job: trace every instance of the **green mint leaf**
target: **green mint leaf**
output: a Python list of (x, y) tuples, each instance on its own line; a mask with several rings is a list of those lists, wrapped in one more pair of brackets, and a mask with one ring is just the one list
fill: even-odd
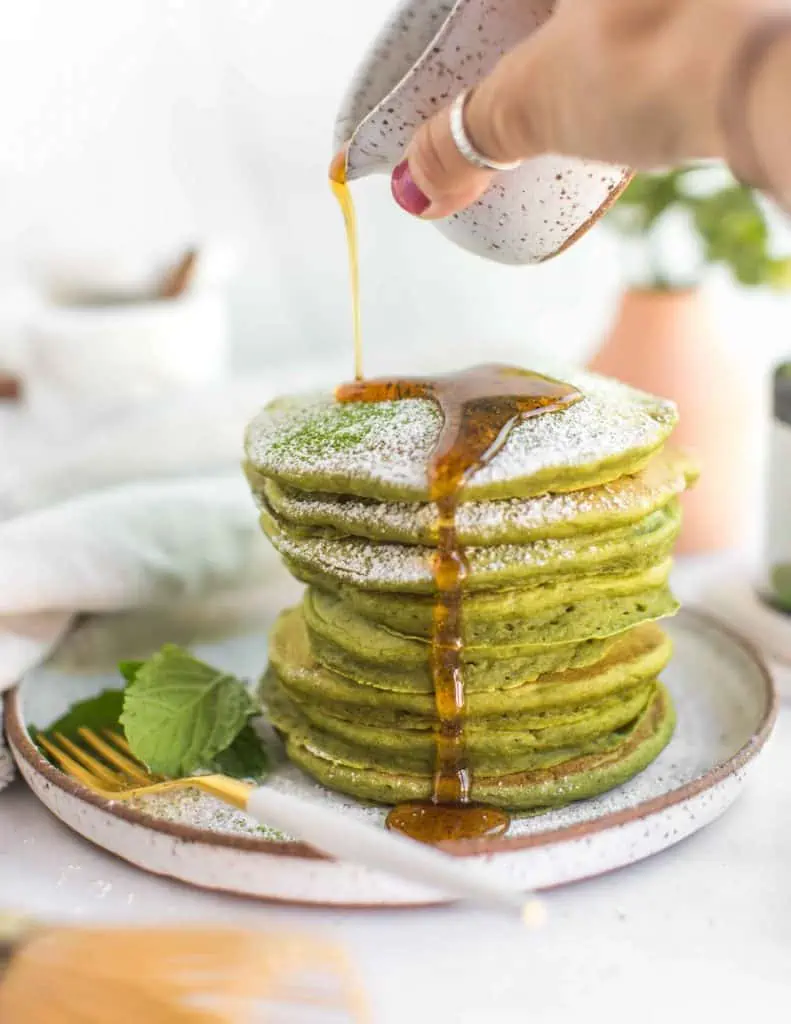
[(96, 696), (74, 704), (65, 714), (54, 723), (41, 731), (30, 726), (30, 732), (34, 742), (39, 734), (50, 738), (55, 732), (73, 740), (79, 739), (78, 729), (83, 726), (97, 731), (106, 728), (118, 728), (120, 716), (123, 708), (124, 690), (105, 690)]
[(126, 681), (128, 683), (132, 683), (139, 671), (145, 663), (144, 661), (130, 661), (121, 661), (118, 667), (120, 673)]
[(235, 778), (261, 782), (270, 771), (270, 758), (267, 750), (252, 725), (247, 723), (230, 746), (215, 757), (211, 763), (204, 766), (210, 770)]
[(174, 645), (167, 645), (140, 667), (125, 691), (121, 721), (132, 752), (154, 772), (173, 777), (188, 775), (210, 763), (235, 740), (257, 708), (242, 681), (196, 659), (186, 651)]

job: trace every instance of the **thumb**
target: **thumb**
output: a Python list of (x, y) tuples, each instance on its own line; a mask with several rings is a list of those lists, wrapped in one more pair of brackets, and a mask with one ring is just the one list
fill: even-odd
[[(463, 120), (467, 136), (478, 153), (490, 160), (501, 163), (517, 161), (542, 151), (540, 97), (548, 90), (536, 88), (541, 75), (539, 67), (547, 65), (546, 56), (551, 38), (547, 29), (542, 29), (501, 59), (491, 74), (470, 93), (464, 107)], [(391, 182), (392, 194), (398, 204), (408, 212), (426, 219), (443, 218), (471, 204), (486, 190), (497, 172), (479, 168), (462, 156), (452, 136), (449, 113), (450, 107), (446, 107), (421, 126), (408, 146), (405, 159), (393, 170)]]

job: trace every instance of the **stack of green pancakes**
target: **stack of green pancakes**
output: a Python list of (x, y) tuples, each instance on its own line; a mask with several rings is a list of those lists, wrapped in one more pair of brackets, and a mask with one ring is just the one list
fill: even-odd
[[(671, 737), (675, 718), (669, 695), (657, 678), (671, 656), (670, 640), (655, 623), (677, 609), (668, 585), (672, 547), (680, 526), (679, 497), (693, 477), (687, 461), (664, 446), (677, 419), (672, 404), (578, 370), (562, 376), (584, 396), (565, 410), (522, 420), (488, 464), (470, 475), (461, 494), (455, 523), (469, 566), (462, 603), (466, 737), (473, 800), (517, 811), (535, 811), (598, 794), (630, 778), (656, 757)], [(262, 683), (262, 699), (292, 761), (331, 789), (385, 804), (431, 798), (434, 769), (436, 716), (429, 657), (434, 595), (432, 556), (437, 544), (437, 509), (428, 499), (428, 467), (443, 420), (435, 403), (421, 399), (346, 404), (322, 394), (275, 400), (249, 425), (246, 440), (246, 472), (260, 509), (262, 527), (294, 575), (307, 584), (303, 603), (281, 614), (271, 636), (269, 666)]]

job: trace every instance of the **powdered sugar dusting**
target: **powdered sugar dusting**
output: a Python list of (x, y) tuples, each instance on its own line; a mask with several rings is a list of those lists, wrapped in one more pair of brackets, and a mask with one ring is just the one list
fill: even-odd
[[(188, 826), (216, 834), (253, 836), (268, 841), (286, 841), (295, 838), (269, 826), (261, 824), (247, 813), (228, 805), (197, 789), (185, 789), (136, 799), (127, 804), (157, 820)], [(331, 803), (340, 812), (383, 824), (386, 811), (380, 807), (363, 804), (353, 798), (329, 791), (289, 762), (281, 761), (275, 774), (268, 778), (266, 784), (275, 790), (324, 804)]]
[[(315, 490), (317, 476), (326, 477), (340, 493), (352, 493), (359, 482), (404, 490), (404, 496), (426, 497), (427, 465), (441, 426), (441, 415), (432, 401), (416, 399), (376, 403), (336, 403), (331, 395), (310, 395), (292, 399), (282, 399), (260, 413), (247, 428), (247, 458), (261, 473)], [(484, 485), (504, 484), (557, 468), (584, 468), (606, 459), (657, 448), (675, 425), (676, 411), (673, 404), (584, 371), (569, 371), (562, 376), (584, 394), (582, 399), (563, 411), (521, 420), (511, 431), (503, 447), (488, 465), (473, 473), (465, 490), (469, 493)]]
[(195, 789), (186, 789), (173, 793), (145, 797), (130, 801), (129, 805), (159, 820), (195, 827), (208, 832), (240, 835), (256, 835), (269, 840), (284, 839), (283, 834), (274, 829), (260, 826), (258, 822), (247, 814)]
[[(456, 511), (456, 529), (461, 543), (484, 543), (519, 533), (535, 533), (565, 525), (572, 529), (581, 520), (598, 517), (614, 525), (620, 519), (635, 520), (659, 507), (686, 488), (686, 477), (680, 469), (671, 467), (663, 474), (641, 472), (634, 476), (627, 476), (597, 487), (564, 494), (548, 494), (530, 499), (504, 499), (486, 502), (465, 502)], [(385, 502), (332, 496), (286, 489), (278, 492), (277, 511), (287, 520), (306, 525), (339, 524), (350, 533), (376, 537), (430, 541), (436, 537), (438, 515), (435, 503)]]
[[(272, 522), (268, 529), (270, 539), (278, 551), (288, 558), (340, 580), (368, 588), (395, 588), (419, 584), (433, 589), (432, 549), (422, 546), (372, 542), (361, 538), (291, 537)], [(488, 547), (468, 547), (465, 552), (469, 570), (469, 584), (474, 586), (477, 582), (490, 583), (493, 576), (521, 567), (540, 571), (544, 568), (562, 572), (565, 565), (585, 571), (629, 554), (638, 536), (629, 530), (602, 531), (576, 540), (569, 538), (548, 538), (524, 544), (495, 545)], [(652, 546), (672, 537), (674, 517), (670, 512), (656, 512), (640, 525), (640, 553), (650, 552)], [(657, 559), (666, 554), (660, 550)]]
[(343, 404), (335, 402), (333, 395), (315, 394), (281, 401), (263, 410), (252, 422), (247, 431), (246, 451), (249, 461), (264, 473), (296, 481), (311, 481), (317, 470), (350, 481), (358, 477), (383, 480), (394, 487), (425, 489), (426, 468), (441, 425), (441, 416), (433, 403), (420, 399), (370, 404)]

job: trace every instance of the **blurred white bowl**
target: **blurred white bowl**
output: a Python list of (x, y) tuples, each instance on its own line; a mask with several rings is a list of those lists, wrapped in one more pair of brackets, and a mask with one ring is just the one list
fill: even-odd
[(221, 288), (191, 291), (176, 299), (73, 306), (42, 303), (31, 313), (28, 325), (25, 392), (31, 411), (41, 417), (79, 417), (166, 395), (174, 390), (210, 384), (225, 375), (228, 359), (228, 324), (225, 293)]
[(122, 247), (105, 247), (98, 245), (71, 243), (67, 246), (50, 242), (25, 257), (25, 273), (35, 291), (54, 304), (70, 306), (74, 305), (144, 301), (156, 294), (166, 275), (188, 249), (198, 250), (199, 257), (190, 288), (198, 291), (226, 285), (236, 269), (238, 260), (237, 246), (226, 240), (187, 239), (180, 245), (170, 243), (166, 246), (126, 244)]

